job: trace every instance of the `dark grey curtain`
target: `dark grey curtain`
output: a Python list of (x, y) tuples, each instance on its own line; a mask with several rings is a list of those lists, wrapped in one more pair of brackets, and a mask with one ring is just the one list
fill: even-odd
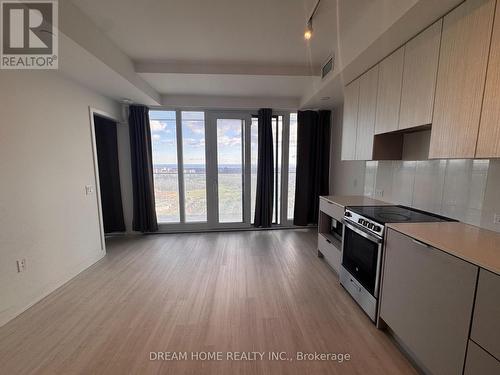
[(258, 160), (257, 175), (256, 198), (254, 226), (264, 228), (271, 227), (272, 223), (273, 207), (274, 175), (273, 177), (273, 147), (272, 124), (272, 109), (260, 109), (258, 113)]
[(153, 176), (152, 153), (151, 136), (148, 107), (139, 105), (134, 105), (129, 107), (129, 127), (131, 156), (133, 187), (133, 229), (142, 232), (154, 232), (158, 230), (155, 208), (154, 185)]
[(329, 166), (330, 144), (330, 121), (331, 115), (330, 111), (298, 111), (297, 148), (296, 185), (295, 195), (294, 224), (302, 226), (317, 223), (318, 218), (319, 195), (328, 195), (329, 189)]
[(123, 212), (119, 169), (117, 138), (117, 125), (114, 121), (95, 115), (94, 116), (94, 122), (98, 165), (101, 202), (104, 231), (105, 233), (120, 232), (124, 232), (125, 228)]

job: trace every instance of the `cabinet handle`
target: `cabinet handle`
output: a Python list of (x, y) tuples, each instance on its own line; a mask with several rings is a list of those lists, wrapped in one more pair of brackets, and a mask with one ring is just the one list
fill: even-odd
[(426, 248), (430, 247), (429, 245), (415, 239), (412, 239), (413, 242), (418, 245)]
[(331, 244), (332, 242), (328, 239), (326, 239), (327, 242)]

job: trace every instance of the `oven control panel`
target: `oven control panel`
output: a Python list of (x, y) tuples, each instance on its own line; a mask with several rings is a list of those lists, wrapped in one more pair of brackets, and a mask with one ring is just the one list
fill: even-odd
[(384, 229), (384, 225), (377, 222), (371, 220), (348, 209), (347, 208), (344, 214), (344, 218), (348, 221), (352, 222), (362, 227), (368, 231), (377, 235), (381, 237), (383, 236)]

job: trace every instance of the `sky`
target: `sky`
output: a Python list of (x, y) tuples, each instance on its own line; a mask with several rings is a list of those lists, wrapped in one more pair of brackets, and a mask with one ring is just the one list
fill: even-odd
[[(150, 111), (150, 123), (152, 136), (153, 150), (153, 160), (155, 164), (177, 164), (177, 151), (175, 111)], [(203, 112), (181, 112), (182, 122), (183, 159), (185, 165), (190, 164), (205, 164), (205, 121)], [(242, 133), (241, 132), (241, 120), (223, 119), (217, 120), (217, 139), (218, 159), (220, 164), (241, 164)]]
[[(177, 164), (177, 151), (175, 111), (156, 110), (150, 112), (150, 123), (152, 136), (153, 164)], [(205, 125), (204, 112), (182, 111), (182, 133), (184, 165), (193, 164), (205, 164)], [(241, 120), (233, 119), (217, 119), (217, 151), (219, 164), (241, 164), (242, 158), (242, 145)], [(290, 123), (291, 130), (290, 135), (290, 164), (296, 164), (296, 114), (291, 114)], [(252, 164), (257, 164), (257, 121), (253, 119), (251, 135), (251, 156)]]

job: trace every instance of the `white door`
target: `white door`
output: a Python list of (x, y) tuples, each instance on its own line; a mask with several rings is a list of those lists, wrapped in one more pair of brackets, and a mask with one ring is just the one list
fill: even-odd
[(250, 188), (250, 139), (251, 113), (245, 113), (239, 112), (207, 112), (206, 152), (207, 160), (207, 200), (208, 224), (211, 228), (248, 227), (251, 221)]

